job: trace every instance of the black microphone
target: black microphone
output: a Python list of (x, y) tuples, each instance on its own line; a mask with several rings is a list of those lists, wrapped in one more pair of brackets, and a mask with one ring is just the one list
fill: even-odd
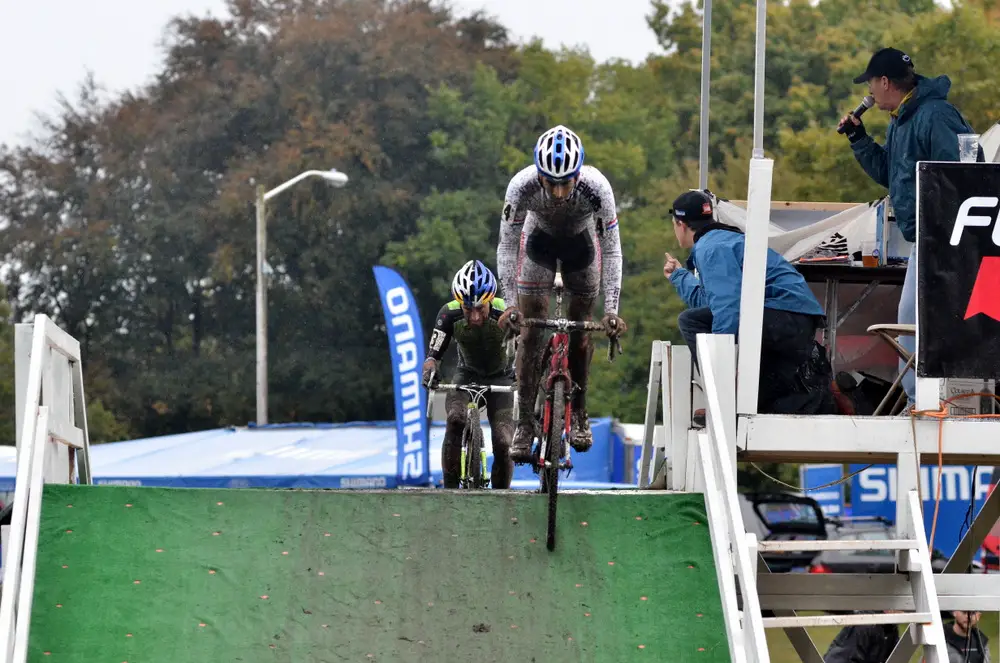
[[(861, 103), (852, 111), (851, 115), (858, 119), (870, 108), (874, 105), (874, 100), (871, 95), (867, 95), (863, 99)], [(854, 124), (848, 121), (838, 128), (838, 133), (843, 134), (849, 129)]]

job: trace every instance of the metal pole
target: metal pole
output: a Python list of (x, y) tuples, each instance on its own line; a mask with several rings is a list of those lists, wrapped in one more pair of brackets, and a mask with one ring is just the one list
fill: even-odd
[(348, 181), (348, 177), (335, 169), (326, 171), (307, 170), (267, 192), (260, 183), (256, 188), (256, 374), (256, 415), (257, 425), (264, 425), (268, 424), (267, 323), (267, 276), (264, 272), (266, 257), (266, 205), (267, 201), (298, 183), (310, 177), (320, 177), (336, 187), (343, 187)]
[(708, 172), (709, 160), (708, 156), (709, 134), (709, 110), (711, 47), (711, 29), (712, 23), (711, 18), (712, 0), (704, 0), (703, 29), (702, 53), (700, 127), (699, 170), (699, 188), (703, 190), (708, 188)]
[(266, 227), (265, 188), (258, 184), (256, 194), (256, 357), (256, 417), (257, 425), (266, 425), (268, 421), (267, 345), (267, 304), (264, 268), (266, 249)]
[(754, 120), (753, 158), (764, 158), (763, 139), (764, 103), (765, 85), (765, 56), (766, 34), (766, 0), (757, 0), (756, 52), (755, 73)]

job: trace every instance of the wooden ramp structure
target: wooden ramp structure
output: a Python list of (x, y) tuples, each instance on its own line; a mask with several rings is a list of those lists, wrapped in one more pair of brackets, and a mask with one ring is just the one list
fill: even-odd
[[(940, 396), (942, 381), (918, 376), (916, 410), (930, 416), (895, 417), (770, 415), (757, 413), (766, 260), (774, 163), (763, 150), (766, 0), (757, 0), (753, 145), (748, 184), (746, 234), (738, 352), (733, 335), (698, 335), (697, 346), (700, 386), (693, 385), (691, 354), (687, 347), (656, 341), (652, 343), (639, 487), (701, 492), (705, 495), (728, 639), (733, 662), (766, 663), (770, 660), (764, 629), (783, 628), (803, 663), (822, 663), (822, 656), (805, 630), (806, 626), (890, 623), (907, 624), (907, 629), (888, 662), (907, 663), (920, 647), (926, 663), (947, 663), (941, 610), (995, 610), (1000, 603), (1000, 575), (965, 575), (979, 546), (1000, 516), (1000, 490), (992, 492), (941, 573), (932, 573), (920, 497), (920, 463), (1000, 465), (1000, 420), (945, 417)], [(808, 548), (871, 549), (876, 543), (896, 556), (897, 573), (887, 576), (840, 574), (770, 574), (760, 552), (801, 549), (798, 543), (759, 542), (746, 529), (736, 497), (736, 462), (816, 462), (894, 463), (896, 467), (896, 540), (808, 542)], [(711, 33), (711, 0), (704, 0), (703, 27), (700, 166), (699, 189), (707, 188)], [(797, 611), (903, 611), (897, 614), (799, 616)], [(705, 408), (707, 427), (692, 427), (693, 409)], [(1000, 164), (976, 164), (982, 168), (1000, 168)], [(662, 404), (662, 425), (655, 423)]]

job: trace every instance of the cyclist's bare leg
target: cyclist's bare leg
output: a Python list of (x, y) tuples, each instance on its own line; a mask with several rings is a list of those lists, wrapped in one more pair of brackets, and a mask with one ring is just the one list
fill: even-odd
[[(592, 439), (586, 407), (586, 395), (590, 365), (593, 354), (593, 343), (589, 333), (576, 331), (569, 334), (569, 353), (568, 360), (571, 377), (578, 389), (574, 394), (572, 405), (572, 429), (571, 446), (578, 452), (588, 451), (592, 444)], [(569, 300), (568, 319), (575, 321), (590, 321), (595, 298), (572, 295)]]
[(445, 404), (446, 414), (446, 429), (443, 443), (441, 460), (444, 484), (444, 488), (458, 488), (460, 483), (461, 469), (461, 455), (462, 439), (468, 411), (469, 394), (463, 391), (447, 392)]
[(512, 419), (513, 411), (513, 399), (512, 394), (503, 393), (487, 394), (487, 415), (490, 423), (494, 458), (491, 473), (491, 484), (494, 489), (509, 489), (513, 473), (513, 462), (510, 457), (510, 446), (514, 428)]
[[(535, 434), (535, 427), (532, 406), (535, 402), (541, 370), (541, 358), (544, 348), (544, 329), (521, 327), (516, 360), (517, 367), (519, 410), (519, 418), (511, 447), (511, 457), (515, 463), (531, 463), (531, 447)], [(518, 299), (519, 309), (524, 318), (545, 318), (548, 313), (548, 297), (544, 296), (520, 294)]]

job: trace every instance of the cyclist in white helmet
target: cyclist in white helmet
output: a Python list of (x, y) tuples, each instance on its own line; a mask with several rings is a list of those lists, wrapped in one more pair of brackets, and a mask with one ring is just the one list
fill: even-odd
[[(497, 261), (501, 292), (510, 304), (498, 322), (506, 329), (514, 327), (517, 317), (546, 318), (558, 259), (561, 263), (562, 280), (569, 299), (567, 318), (578, 321), (589, 320), (598, 294), (604, 294), (604, 323), (613, 337), (626, 332), (625, 322), (617, 315), (621, 282), (621, 252), (615, 199), (609, 180), (596, 168), (584, 165), (584, 148), (578, 136), (561, 124), (541, 134), (534, 149), (534, 164), (517, 173), (508, 184), (502, 215)], [(542, 329), (522, 328), (516, 361), (518, 381), (519, 419), (510, 450), (515, 463), (531, 463), (531, 446), (535, 436), (533, 409), (537, 393), (544, 336)], [(570, 336), (570, 371), (574, 383), (571, 446), (580, 453), (593, 446), (585, 400), (592, 349), (588, 334), (574, 331)]]

